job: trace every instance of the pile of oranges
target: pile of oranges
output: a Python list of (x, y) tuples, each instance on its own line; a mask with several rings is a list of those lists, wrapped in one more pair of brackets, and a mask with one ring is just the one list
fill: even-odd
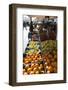
[(48, 53), (44, 55), (38, 54), (34, 55), (36, 54), (28, 55), (27, 54), (25, 58), (24, 56), (23, 72), (24, 75), (33, 74), (38, 74), (51, 73), (57, 73), (57, 56), (54, 52), (56, 51), (51, 52), (53, 53)]
[(37, 62), (41, 60), (42, 60), (41, 54), (33, 54), (29, 55), (25, 55), (27, 56), (24, 58), (24, 63), (27, 64), (33, 62), (31, 63)]
[(35, 54), (37, 55), (33, 54), (32, 55), (28, 55), (24, 58), (24, 62), (23, 67), (24, 65), (23, 70), (23, 74), (27, 74), (25, 75), (30, 74), (35, 74), (44, 73), (44, 70), (42, 58), (41, 54)]
[[(41, 42), (41, 47), (40, 51), (42, 52), (38, 52), (37, 50), (39, 50), (39, 46), (40, 47), (38, 42), (31, 41), (28, 47), (30, 49), (26, 51), (28, 51), (27, 54), (26, 52), (24, 57), (23, 55), (23, 73), (24, 75), (39, 74), (55, 73), (57, 73), (57, 41), (55, 40), (49, 40)], [(32, 50), (34, 50), (34, 52), (30, 52)], [(36, 50), (37, 52), (35, 52)]]
[(57, 54), (54, 54), (53, 52), (51, 53), (50, 53), (43, 55), (44, 65), (45, 74), (46, 73), (57, 73)]

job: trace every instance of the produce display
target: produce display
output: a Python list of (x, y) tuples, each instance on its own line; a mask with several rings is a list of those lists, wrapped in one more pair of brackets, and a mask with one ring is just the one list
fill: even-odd
[[(44, 41), (40, 41), (42, 42), (40, 43), (37, 41), (30, 41), (28, 45), (27, 46), (27, 50), (26, 48), (25, 53), (23, 57), (24, 57), (23, 62), (23, 74), (25, 75), (36, 74), (40, 74), (53, 73), (57, 73), (57, 41), (55, 40), (48, 40)], [(41, 48), (40, 46), (41, 44)]]
[(44, 54), (48, 52), (52, 52), (54, 50), (56, 54), (57, 50), (57, 40), (45, 40), (47, 41), (43, 41), (41, 42), (42, 52)]
[(23, 62), (22, 68), (23, 66), (23, 75), (30, 75), (35, 74), (33, 75), (38, 74), (44, 74), (57, 73), (57, 17), (55, 16), (42, 16), (38, 15), (40, 16), (36, 15), (25, 15), (24, 17), (23, 24), (24, 29), (23, 27), (24, 35), (23, 33), (24, 38), (23, 49), (23, 60), (22, 64)]
[(35, 54), (33, 53), (37, 54), (41, 52), (40, 49), (40, 43), (37, 41), (30, 41), (26, 49), (25, 53), (30, 55), (31, 54)]
[(51, 50), (53, 51), (47, 52), (45, 55), (44, 53), (42, 57), (44, 61), (44, 67), (45, 73), (57, 73), (57, 52), (55, 50)]
[(26, 55), (25, 59), (24, 57), (24, 60), (23, 69), (24, 67), (23, 72), (25, 74), (37, 74), (41, 73), (39, 74), (44, 73), (44, 68), (42, 59), (41, 54), (33, 54), (31, 55)]

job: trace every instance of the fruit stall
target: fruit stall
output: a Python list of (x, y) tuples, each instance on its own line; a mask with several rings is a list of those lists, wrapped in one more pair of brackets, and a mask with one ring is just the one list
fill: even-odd
[(40, 39), (36, 40), (34, 39), (36, 38), (32, 39), (31, 39), (28, 44), (23, 55), (24, 59), (23, 60), (24, 64), (23, 62), (23, 74), (36, 74), (51, 73), (56, 73), (57, 71), (57, 41), (55, 40), (49, 40), (41, 41)]
[[(32, 30), (29, 31), (28, 38), (28, 43), (23, 54), (23, 74), (25, 75), (40, 74), (56, 73), (57, 73), (57, 40), (55, 39), (50, 39), (45, 35), (47, 35), (46, 31), (44, 31), (41, 27), (39, 28), (35, 27), (37, 28), (33, 28), (32, 22), (30, 28)], [(52, 36), (54, 36), (53, 34)]]

